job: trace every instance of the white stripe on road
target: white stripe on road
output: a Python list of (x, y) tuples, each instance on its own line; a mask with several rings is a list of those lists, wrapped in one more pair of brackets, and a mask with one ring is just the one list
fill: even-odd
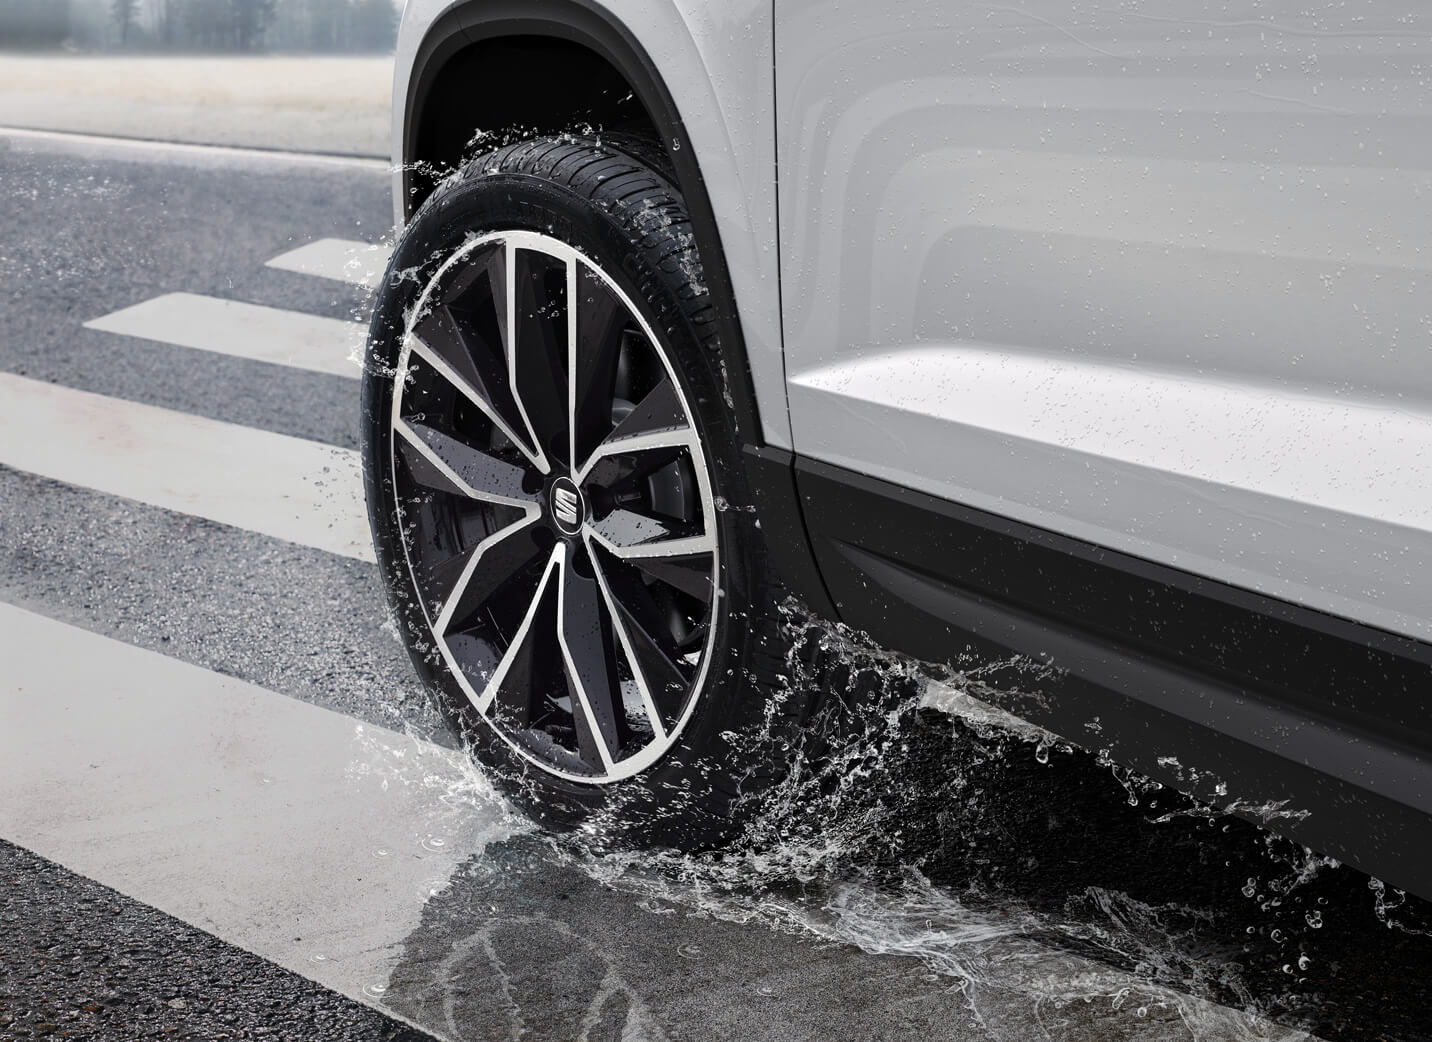
[(170, 293), (84, 323), (88, 328), (222, 354), (356, 379), (360, 376), (367, 329), (358, 323), (224, 299), (186, 293)]
[(266, 262), (266, 266), (332, 280), (345, 282), (371, 290), (379, 285), (392, 252), (392, 247), (336, 238), (324, 238), (280, 255)]
[(0, 374), (0, 464), (72, 484), (362, 560), (373, 561), (357, 453), (320, 443), (62, 387), (10, 374)]
[(347, 996), (370, 1003), (386, 984), (406, 937), (418, 926), (424, 902), (464, 860), (511, 830), (505, 811), (464, 755), (378, 727), (1, 603), (0, 606), (0, 836)]

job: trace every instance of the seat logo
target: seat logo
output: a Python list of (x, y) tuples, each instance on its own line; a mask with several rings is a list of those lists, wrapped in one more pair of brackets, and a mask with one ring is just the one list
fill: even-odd
[(574, 534), (580, 527), (584, 513), (581, 495), (577, 488), (567, 479), (561, 479), (552, 487), (551, 500), (552, 511), (558, 527), (569, 534)]

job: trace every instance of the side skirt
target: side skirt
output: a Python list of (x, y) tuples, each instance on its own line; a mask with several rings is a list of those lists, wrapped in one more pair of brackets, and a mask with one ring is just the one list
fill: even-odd
[(905, 655), (978, 673), (985, 697), (1081, 746), (1108, 749), (1113, 758), (1210, 804), (1226, 808), (1408, 890), (1432, 897), (1432, 646), (1085, 543), (821, 463), (797, 458), (793, 464), (801, 511), (822, 581), (818, 590), (840, 620)]

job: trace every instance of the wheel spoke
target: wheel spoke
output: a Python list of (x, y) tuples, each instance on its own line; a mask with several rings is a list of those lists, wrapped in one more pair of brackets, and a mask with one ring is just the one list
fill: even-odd
[(690, 431), (690, 425), (671, 377), (664, 377), (621, 422), (611, 433), (607, 441), (615, 445), (629, 438), (681, 430)]
[(542, 589), (538, 612), (530, 629), (514, 654), (491, 703), (490, 715), (500, 723), (515, 730), (527, 729), (539, 723), (565, 691), (565, 681), (556, 640), (557, 585), (555, 580)]
[(588, 540), (594, 570), (615, 630), (640, 693), (655, 736), (662, 740), (679, 718), (687, 686), (690, 682), (689, 670), (681, 668), (679, 653), (658, 608), (643, 583), (617, 565), (603, 564), (601, 551)]
[(572, 461), (585, 460), (612, 431), (615, 388), (624, 334), (629, 322), (625, 307), (600, 277), (587, 265), (578, 261), (571, 266), (569, 282), (571, 358), (569, 363), (572, 446)]
[(542, 552), (532, 538), (532, 527), (538, 519), (538, 515), (529, 515), (501, 529), (479, 542), (467, 556), (462, 571), (452, 584), (434, 626), (435, 631), (440, 635), (463, 627), (479, 609), (501, 594)]
[(423, 443), (415, 437), (394, 437), (395, 452), (404, 463), (413, 480), (421, 487), (464, 498), (471, 498), (464, 482)]
[[(426, 581), (422, 583), (422, 593), (432, 609), (429, 613), (429, 618), (441, 618), (443, 609), (467, 574), (477, 547), (455, 553), (438, 561), (424, 564), (422, 571)], [(442, 630), (435, 624), (434, 628), (439, 634)]]
[(620, 686), (613, 654), (609, 619), (602, 610), (602, 600), (596, 581), (578, 574), (571, 557), (563, 558), (558, 633), (573, 698), (572, 713), (576, 727), (580, 755), (589, 766), (605, 771), (611, 770), (625, 730), (625, 715), (620, 709)]
[(568, 317), (567, 312), (567, 266), (554, 258), (525, 249), (511, 250), (513, 354), (510, 359), (516, 396), (537, 444), (546, 452), (556, 451), (565, 456), (569, 454), (567, 366)]
[[(587, 455), (579, 471), (578, 481), (583, 481), (600, 465), (616, 457), (656, 453), (648, 462), (655, 467), (675, 457), (680, 449), (699, 453), (699, 438), (688, 421), (672, 380), (667, 376)], [(611, 468), (609, 461), (602, 469)], [(662, 450), (667, 450), (666, 455), (661, 457)]]
[(709, 602), (713, 588), (713, 561), (710, 551), (702, 551), (693, 554), (660, 556), (638, 556), (629, 558), (629, 563), (650, 577), (705, 603)]
[(405, 375), (416, 374), (411, 359), (416, 358), (437, 376), (476, 406), (510, 442), (514, 444), (531, 463), (544, 474), (551, 468), (545, 455), (530, 444), (531, 439), (521, 434), (503, 416), (500, 410), (458, 372), (416, 335), (409, 335), (408, 340), (408, 350), (410, 357)]
[(679, 557), (712, 553), (716, 548), (715, 537), (699, 525), (677, 520), (653, 517), (630, 510), (618, 509), (590, 526), (590, 535), (615, 556), (624, 560), (649, 557)]
[(511, 317), (508, 252), (502, 243), (492, 243), (457, 265), (442, 301), (432, 303), (416, 321), (409, 335), (409, 348), (447, 382), (480, 408), (544, 473), (547, 469), (541, 450), (516, 433), (522, 426), (521, 413), (512, 390), (509, 333)]
[(560, 570), (560, 550), (554, 550), (538, 582), (530, 603), (504, 654), (487, 679), (475, 704), (479, 712), (488, 713), (500, 698), (504, 717), (520, 719), (522, 727), (530, 720), (534, 696), (543, 685), (535, 683), (534, 667), (538, 670), (552, 657), (537, 654), (544, 642), (556, 629), (555, 577)]
[[(422, 424), (399, 420), (394, 425), (396, 431), (428, 464), (428, 468), (414, 468), (415, 479), (432, 487), (440, 487), (445, 491), (457, 491), (469, 498), (520, 509), (534, 514), (540, 510), (534, 493), (527, 492), (523, 486), (524, 469), (473, 447), (439, 430)], [(433, 476), (434, 470), (440, 478)]]
[(449, 276), (451, 280), (443, 294), (443, 303), (462, 315), (474, 316), (483, 311), (490, 312), (491, 326), (486, 318), (474, 325), (485, 337), (492, 354), (503, 363), (502, 370), (506, 370), (505, 360), (509, 343), (509, 316), (508, 297), (510, 290), (508, 251), (503, 242), (495, 241), (483, 247), (475, 254), (466, 258), (459, 269)]

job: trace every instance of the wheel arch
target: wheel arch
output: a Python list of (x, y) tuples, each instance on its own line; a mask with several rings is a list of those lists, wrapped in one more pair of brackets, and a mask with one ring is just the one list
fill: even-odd
[[(535, 128), (538, 133), (555, 133), (585, 126), (643, 134), (658, 143), (688, 207), (709, 288), (716, 305), (721, 341), (742, 364), (731, 389), (745, 441), (760, 443), (760, 419), (739, 318), (719, 232), (703, 176), (676, 105), (657, 68), (635, 36), (611, 12), (582, 0), (545, 0), (540, 5), (517, 0), (472, 0), (452, 7), (432, 23), (418, 45), (407, 81), (401, 127), (401, 217), (406, 220), (437, 183), (429, 171), (449, 169), (461, 161), (478, 132), (502, 132), (516, 128)], [(480, 91), (483, 79), (535, 61), (545, 63), (540, 91)]]
[[(698, 153), (660, 69), (628, 26), (609, 10), (587, 0), (468, 0), (453, 5), (427, 25), (397, 86), (394, 105), (403, 118), (395, 133), (395, 150), (401, 157), (396, 184), (398, 221), (405, 221), (436, 185), (429, 173), (459, 164), (478, 133), (529, 126), (550, 134), (585, 125), (644, 134), (660, 145), (668, 170), (684, 197), (715, 310), (718, 335), (726, 353), (728, 385), (747, 464), (747, 476), (766, 529), (773, 560), (791, 588), (824, 614), (834, 614), (813, 560), (795, 486), (780, 353), (779, 310), (757, 301), (758, 326), (752, 343), (743, 325), (724, 245), (739, 249), (751, 268), (776, 256), (759, 237), (762, 220), (749, 211), (730, 216), (740, 242), (724, 244)], [(753, 192), (770, 190), (770, 246), (774, 246), (774, 126), (768, 157), (752, 157), (751, 166), (770, 183), (759, 185), (741, 171), (741, 161), (708, 146), (728, 199), (749, 198)], [(482, 78), (535, 61), (560, 69), (535, 98), (516, 91), (482, 92)], [(771, 390), (764, 428), (753, 370), (753, 353)], [(701, 42), (688, 33), (682, 42), (702, 57)], [(719, 116), (717, 100), (688, 89), (704, 108), (708, 100)], [(727, 133), (725, 152), (737, 150)], [(700, 77), (716, 75), (702, 64)]]

